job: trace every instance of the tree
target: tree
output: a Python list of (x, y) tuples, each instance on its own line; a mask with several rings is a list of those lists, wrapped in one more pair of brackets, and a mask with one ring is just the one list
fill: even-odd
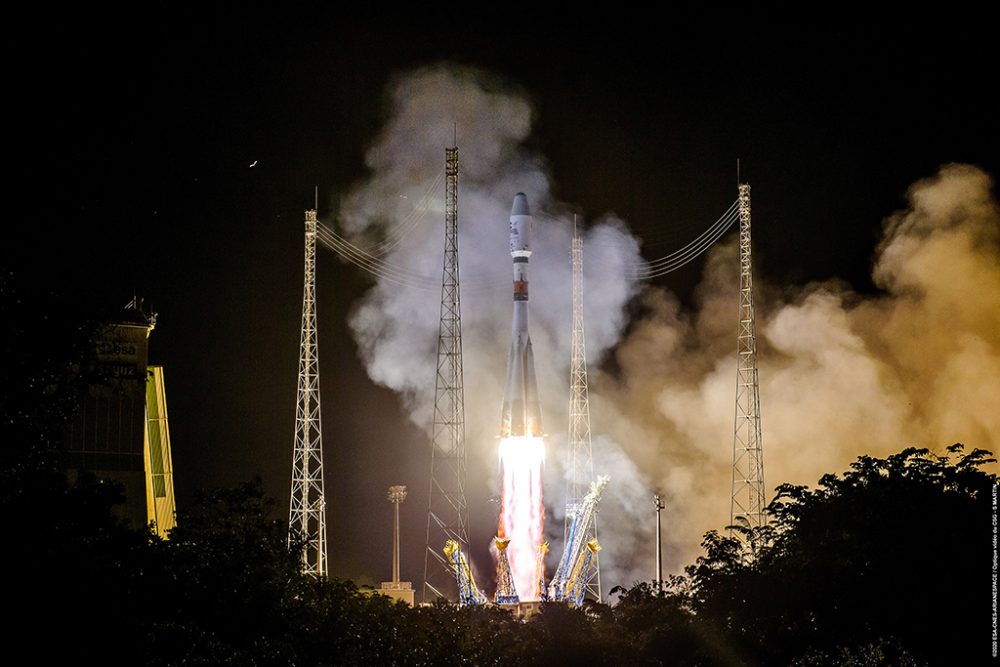
[(983, 465), (994, 461), (986, 451), (977, 449), (967, 454), (959, 443), (940, 456), (923, 449), (910, 448), (884, 459), (862, 455), (843, 476), (825, 475), (816, 489), (783, 484), (768, 509), (772, 521), (767, 541), (754, 560), (748, 559), (741, 541), (710, 534), (705, 538), (706, 555), (687, 571), (692, 580), (692, 606), (703, 622), (713, 623), (755, 664), (787, 664), (807, 654), (836, 653), (847, 647), (894, 645), (918, 662), (952, 665), (958, 656), (984, 657), (987, 638), (990, 600), (983, 593), (990, 568), (990, 505), (995, 476), (981, 471)]

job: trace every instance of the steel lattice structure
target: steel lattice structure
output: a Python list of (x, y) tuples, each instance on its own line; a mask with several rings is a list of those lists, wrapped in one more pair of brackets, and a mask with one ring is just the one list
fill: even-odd
[(730, 529), (732, 536), (732, 526), (740, 524), (749, 529), (751, 548), (755, 546), (756, 530), (766, 524), (762, 434), (752, 280), (750, 185), (739, 184), (740, 248), (740, 281), (737, 385), (736, 389)]
[(494, 603), (498, 605), (517, 605), (520, 600), (513, 579), (507, 553), (507, 549), (511, 540), (496, 537), (494, 541), (497, 551), (497, 585), (494, 597)]
[(478, 587), (471, 572), (468, 563), (457, 542), (453, 540), (448, 540), (443, 548), (443, 552), (449, 562), (457, 582), (458, 592), (458, 602), (459, 606), (474, 605), (483, 605), (488, 603), (488, 599)]
[(317, 223), (317, 211), (308, 209), (305, 214), (305, 260), (303, 306), (291, 488), (289, 522), (289, 546), (301, 540), (303, 545), (302, 558), (304, 571), (318, 575), (327, 575), (327, 538), (326, 531), (318, 352), (315, 283), (315, 258)]
[(454, 566), (442, 555), (441, 548), (450, 540), (456, 542), (461, 550), (468, 551), (468, 507), (465, 494), (467, 462), (465, 443), (465, 426), (458, 243), (458, 148), (446, 148), (446, 179), (444, 251), (431, 451), (431, 470), (424, 570), (423, 600), (427, 602), (437, 597), (457, 598)]
[[(568, 441), (569, 451), (567, 499), (567, 514), (564, 524), (564, 537), (568, 541), (573, 514), (581, 510), (584, 499), (594, 478), (586, 353), (584, 326), (583, 297), (583, 238), (578, 234), (574, 224), (574, 234), (571, 251), (572, 265), (572, 303), (573, 307)], [(584, 595), (602, 601), (599, 560), (595, 552), (593, 569), (587, 570)], [(597, 537), (597, 518), (595, 514), (592, 520), (583, 529), (582, 539), (584, 543)]]

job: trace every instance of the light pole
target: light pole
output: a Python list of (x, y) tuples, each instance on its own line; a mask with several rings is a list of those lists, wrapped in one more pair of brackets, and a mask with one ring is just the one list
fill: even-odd
[(665, 506), (659, 493), (654, 493), (653, 502), (656, 514), (656, 578), (655, 585), (658, 590), (662, 590), (662, 555), (661, 532), (661, 522), (660, 517), (661, 511)]
[(399, 583), (399, 505), (405, 498), (407, 494), (405, 486), (389, 486), (387, 498), (394, 506), (394, 524), (393, 547), (393, 574), (392, 583)]

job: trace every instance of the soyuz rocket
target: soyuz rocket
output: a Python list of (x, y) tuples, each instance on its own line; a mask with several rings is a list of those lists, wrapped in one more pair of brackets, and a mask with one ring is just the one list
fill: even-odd
[(531, 254), (530, 241), (532, 218), (525, 193), (517, 193), (514, 198), (510, 216), (510, 250), (513, 266), (513, 307), (512, 340), (507, 367), (506, 385), (502, 407), (500, 437), (520, 436), (537, 437), (542, 436), (542, 428), (532, 350), (528, 327), (528, 304), (529, 300), (528, 265)]

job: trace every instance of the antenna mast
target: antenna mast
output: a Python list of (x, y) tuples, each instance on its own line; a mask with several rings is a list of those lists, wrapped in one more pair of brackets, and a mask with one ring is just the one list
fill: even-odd
[(449, 540), (454, 541), (460, 550), (468, 553), (468, 507), (465, 494), (467, 461), (465, 435), (458, 241), (458, 150), (456, 146), (446, 149), (446, 184), (444, 253), (431, 451), (431, 471), (424, 571), (423, 601), (428, 602), (439, 596), (459, 599), (454, 567), (442, 553), (442, 549)]
[(737, 376), (730, 522), (729, 535), (733, 535), (733, 527), (738, 523), (749, 529), (749, 539), (752, 552), (756, 553), (758, 529), (766, 524), (762, 434), (752, 280), (750, 185), (739, 184), (740, 245), (740, 290)]
[[(572, 293), (573, 313), (568, 441), (569, 447), (569, 468), (566, 519), (564, 523), (564, 536), (568, 539), (573, 516), (581, 510), (584, 498), (594, 478), (585, 338), (583, 304), (583, 239), (578, 232), (574, 215), (574, 233), (571, 252), (572, 262)], [(599, 559), (595, 552), (594, 557), (595, 567), (588, 572), (583, 595), (602, 601)], [(588, 526), (578, 526), (579, 530), (585, 531), (583, 543), (597, 537), (597, 518), (595, 514)]]
[(305, 214), (305, 265), (301, 338), (289, 518), (289, 547), (300, 539), (303, 547), (302, 562), (304, 571), (317, 575), (327, 575), (327, 555), (320, 396), (315, 288), (315, 257), (317, 222), (317, 210), (307, 210)]

